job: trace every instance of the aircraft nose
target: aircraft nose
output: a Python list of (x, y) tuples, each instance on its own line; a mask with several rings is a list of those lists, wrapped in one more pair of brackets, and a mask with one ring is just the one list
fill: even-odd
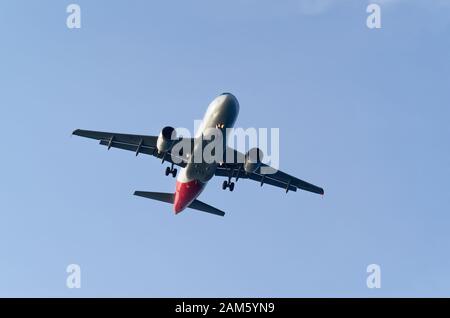
[(239, 111), (239, 103), (237, 99), (233, 94), (226, 92), (227, 93), (223, 93), (219, 96), (223, 96), (224, 98), (224, 103), (229, 107), (233, 107), (235, 111), (235, 113), (238, 113)]
[(236, 102), (237, 100), (237, 98), (231, 93), (226, 92), (224, 93), (223, 93), (219, 96), (223, 96), (227, 102)]

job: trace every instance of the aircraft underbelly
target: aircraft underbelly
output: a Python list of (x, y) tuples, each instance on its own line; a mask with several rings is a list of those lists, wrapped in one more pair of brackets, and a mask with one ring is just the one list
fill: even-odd
[[(207, 183), (214, 175), (217, 165), (216, 161), (212, 163), (200, 162), (196, 163), (191, 156), (192, 162), (189, 162), (186, 167), (181, 170), (178, 176), (177, 181), (174, 204), (175, 213), (179, 213), (187, 207), (201, 194)], [(226, 141), (226, 128), (233, 127), (239, 112), (239, 103), (233, 95), (229, 94), (222, 94), (209, 105), (203, 120), (197, 132), (196, 137), (202, 136), (207, 129), (216, 128), (220, 126), (224, 134), (224, 144)], [(198, 146), (203, 147), (200, 143)]]

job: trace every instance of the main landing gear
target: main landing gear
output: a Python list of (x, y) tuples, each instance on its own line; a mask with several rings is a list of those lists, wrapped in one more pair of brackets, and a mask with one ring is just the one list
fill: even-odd
[(237, 173), (235, 177), (234, 174), (235, 170), (232, 168), (230, 168), (228, 176), (228, 180), (223, 181), (222, 188), (224, 190), (226, 190), (228, 188), (231, 193), (233, 191), (235, 187), (235, 183), (231, 181), (234, 176), (236, 183), (239, 179), (240, 171), (241, 171), (241, 167), (239, 167), (237, 171)]
[(236, 183), (232, 182), (225, 180), (222, 185), (222, 189), (225, 190), (228, 188), (231, 193), (234, 189), (235, 184)]
[(171, 174), (173, 178), (175, 178), (177, 174), (177, 169), (173, 167), (175, 166), (172, 163), (171, 167), (166, 167), (165, 174), (167, 176), (169, 176)]

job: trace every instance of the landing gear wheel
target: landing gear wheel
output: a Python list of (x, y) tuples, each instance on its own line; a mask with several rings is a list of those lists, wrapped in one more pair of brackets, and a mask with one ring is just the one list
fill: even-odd
[(224, 190), (226, 190), (228, 186), (228, 181), (224, 180), (226, 181), (223, 181), (222, 188)]
[(229, 184), (229, 189), (231, 193), (234, 189), (235, 184), (236, 183), (232, 182)]
[(171, 175), (170, 174), (175, 178), (177, 174), (177, 169), (175, 168), (174, 170), (173, 165), (172, 163), (172, 167), (166, 167), (165, 174), (167, 176)]

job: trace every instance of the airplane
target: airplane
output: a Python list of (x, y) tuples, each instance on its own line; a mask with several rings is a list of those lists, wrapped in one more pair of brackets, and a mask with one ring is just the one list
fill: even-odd
[[(195, 162), (192, 150), (206, 145), (204, 141), (198, 142), (207, 129), (219, 129), (221, 132), (233, 127), (238, 116), (240, 108), (237, 98), (232, 93), (223, 93), (217, 97), (209, 104), (206, 113), (194, 138), (176, 137), (176, 131), (173, 127), (167, 126), (163, 128), (158, 136), (139, 135), (94, 131), (77, 129), (73, 131), (73, 135), (99, 140), (99, 144), (109, 148), (116, 148), (135, 152), (136, 157), (140, 154), (145, 154), (153, 156), (172, 165), (165, 170), (165, 176), (173, 175), (174, 179), (177, 175), (177, 170), (174, 166), (181, 167), (176, 183), (175, 193), (135, 191), (134, 195), (173, 204), (173, 209), (176, 215), (188, 208), (224, 217), (224, 212), (197, 199), (205, 188), (209, 180), (215, 176), (228, 178), (222, 184), (222, 190), (234, 191), (235, 183), (231, 180), (247, 179), (259, 182), (261, 186), (265, 184), (281, 188), (287, 192), (299, 189), (323, 195), (325, 191), (320, 187), (316, 186), (274, 168), (270, 173), (263, 173), (263, 167), (270, 167), (262, 162), (262, 153), (257, 147), (243, 154), (227, 146), (224, 138), (224, 153), (230, 152), (235, 160), (207, 162)], [(189, 144), (192, 151), (174, 150), (179, 143)]]

